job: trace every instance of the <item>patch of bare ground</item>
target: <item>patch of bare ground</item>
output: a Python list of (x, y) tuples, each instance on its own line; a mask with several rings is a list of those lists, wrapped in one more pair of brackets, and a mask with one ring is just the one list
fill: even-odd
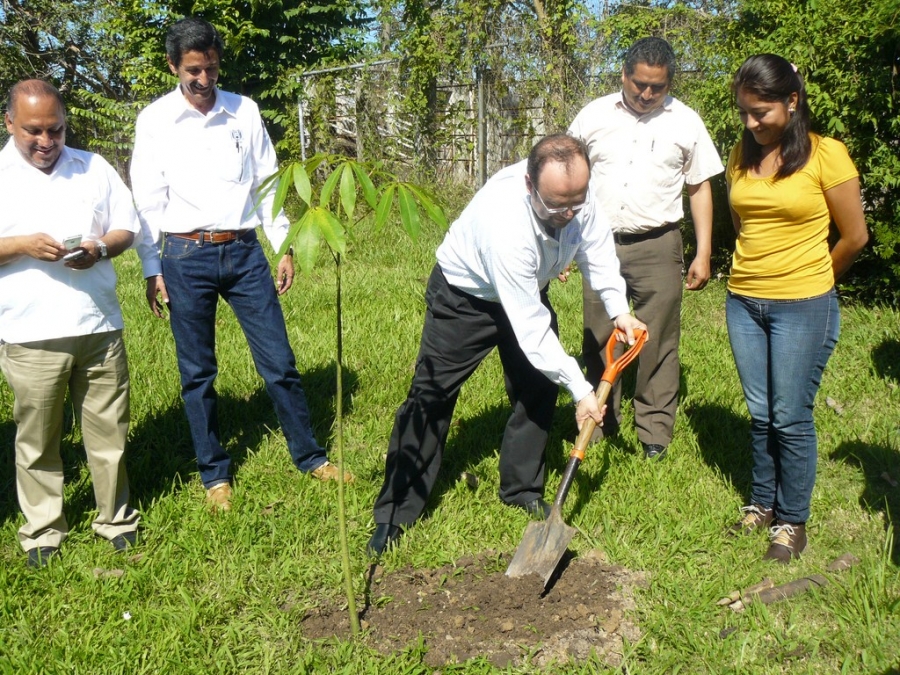
[[(498, 667), (528, 664), (537, 666), (583, 660), (594, 651), (608, 666), (617, 667), (622, 663), (623, 637), (634, 643), (641, 635), (629, 616), (634, 607), (633, 588), (647, 585), (646, 574), (607, 563), (601, 553), (591, 552), (580, 557), (565, 557), (545, 591), (539, 577), (532, 575), (513, 580), (504, 575), (510, 557), (489, 551), (434, 570), (402, 569), (387, 574), (379, 567), (371, 568), (365, 606), (360, 613), (367, 643), (383, 653), (394, 653), (417, 643), (420, 634), (427, 649), (425, 664), (437, 667), (482, 656)], [(305, 613), (301, 626), (305, 638), (316, 639), (350, 635), (346, 607), (317, 607)]]

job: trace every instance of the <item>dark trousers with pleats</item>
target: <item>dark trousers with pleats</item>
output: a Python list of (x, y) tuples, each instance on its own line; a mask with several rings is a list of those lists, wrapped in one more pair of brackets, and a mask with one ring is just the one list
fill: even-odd
[[(543, 494), (546, 446), (555, 409), (558, 387), (528, 361), (520, 347), (505, 311), (499, 303), (479, 299), (450, 286), (437, 264), (430, 277), (426, 291), (426, 316), (412, 383), (406, 400), (397, 411), (388, 449), (384, 484), (374, 507), (374, 522), (408, 526), (420, 517), (436, 482), (451, 420), (460, 389), (482, 361), (496, 346), (503, 366), (507, 394), (513, 409), (506, 426), (500, 448), (500, 499), (509, 504), (524, 504)], [(557, 321), (544, 288), (541, 300), (551, 313), (553, 330), (558, 333)]]

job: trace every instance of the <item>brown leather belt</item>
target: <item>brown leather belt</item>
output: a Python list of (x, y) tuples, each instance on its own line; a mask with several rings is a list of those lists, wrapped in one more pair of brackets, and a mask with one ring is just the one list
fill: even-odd
[(201, 243), (220, 244), (231, 242), (237, 239), (245, 233), (244, 231), (196, 231), (187, 233), (167, 233), (168, 236), (191, 240)]
[(668, 223), (645, 232), (629, 234), (623, 233), (621, 234), (614, 232), (613, 235), (615, 243), (621, 245), (626, 245), (635, 243), (660, 237), (669, 232), (679, 227), (679, 223)]

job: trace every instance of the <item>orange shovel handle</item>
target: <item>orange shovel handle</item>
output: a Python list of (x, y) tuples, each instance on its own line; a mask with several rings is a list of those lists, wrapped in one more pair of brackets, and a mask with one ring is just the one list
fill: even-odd
[(634, 360), (640, 352), (647, 339), (648, 335), (646, 329), (634, 328), (635, 343), (621, 355), (618, 359), (614, 359), (614, 353), (617, 342), (616, 336), (620, 335), (625, 338), (625, 332), (617, 328), (615, 328), (607, 343), (605, 352), (607, 365), (601, 377), (601, 381), (605, 381), (613, 384), (623, 369)]
[[(624, 338), (625, 332), (616, 328), (609, 338), (606, 347), (606, 359), (607, 365), (601, 377), (601, 381), (596, 393), (598, 406), (602, 408), (606, 401), (614, 383), (618, 378), (622, 370), (636, 358), (646, 342), (648, 335), (646, 329), (634, 328), (635, 343), (616, 359), (613, 358), (617, 341), (615, 336), (620, 335)], [(569, 457), (576, 457), (580, 460), (584, 459), (585, 452), (596, 425), (592, 418), (588, 418), (584, 423), (571, 453)]]

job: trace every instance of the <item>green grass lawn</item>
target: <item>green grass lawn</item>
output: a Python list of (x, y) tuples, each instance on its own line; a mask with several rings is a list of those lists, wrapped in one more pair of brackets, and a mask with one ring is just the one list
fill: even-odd
[[(620, 438), (591, 448), (566, 505), (566, 519), (580, 529), (573, 550), (602, 549), (611, 562), (649, 573), (650, 584), (637, 592), (634, 620), (644, 635), (625, 655), (628, 673), (899, 673), (900, 665), (900, 544), (891, 534), (900, 506), (900, 314), (883, 308), (844, 307), (842, 338), (826, 371), (816, 408), (821, 453), (806, 554), (787, 568), (762, 562), (763, 536), (726, 540), (722, 530), (735, 520), (749, 493), (748, 418), (728, 345), (724, 317), (724, 281), (714, 281), (705, 292), (688, 294), (683, 309), (682, 396), (675, 436), (666, 462), (647, 464), (640, 454), (628, 406)], [(117, 261), (132, 379), (132, 423), (128, 465), (134, 503), (143, 513), (140, 560), (119, 555), (91, 533), (93, 493), (77, 427), (71, 424), (63, 443), (67, 477), (66, 512), (72, 530), (60, 562), (43, 571), (28, 570), (15, 534), (22, 521), (15, 498), (12, 396), (0, 382), (0, 673), (430, 673), (416, 647), (386, 658), (341, 634), (326, 643), (305, 640), (300, 622), (306, 607), (341, 600), (342, 588), (334, 485), (319, 484), (293, 469), (272, 409), (230, 309), (220, 307), (218, 342), (221, 432), (235, 461), (236, 497), (232, 513), (214, 518), (206, 510), (182, 408), (171, 333), (147, 310), (138, 260), (131, 252)], [(429, 231), (415, 244), (399, 233), (362, 230), (349, 249), (344, 269), (346, 461), (358, 480), (348, 488), (349, 533), (357, 593), (361, 595), (368, 564), (364, 556), (394, 411), (406, 395), (421, 328), (424, 286), (441, 233)], [(440, 480), (427, 514), (385, 558), (387, 573), (405, 566), (436, 567), (487, 549), (513, 552), (528, 518), (497, 500), (497, 451), (508, 410), (499, 362), (494, 354), (466, 385), (460, 398)], [(329, 444), (334, 413), (334, 270), (323, 254), (321, 267), (301, 277), (283, 302), (319, 440)], [(714, 604), (721, 596), (770, 576), (778, 583), (823, 571), (828, 562), (847, 551), (862, 561), (818, 591), (738, 614)], [(574, 355), (580, 350), (580, 278), (552, 288), (565, 346)], [(572, 403), (563, 392), (549, 449), (549, 494), (555, 489), (575, 434)], [(444, 667), (444, 673), (492, 673), (486, 661)], [(559, 669), (560, 673), (603, 671), (599, 660)], [(476, 489), (457, 479), (462, 470), (479, 477)]]

